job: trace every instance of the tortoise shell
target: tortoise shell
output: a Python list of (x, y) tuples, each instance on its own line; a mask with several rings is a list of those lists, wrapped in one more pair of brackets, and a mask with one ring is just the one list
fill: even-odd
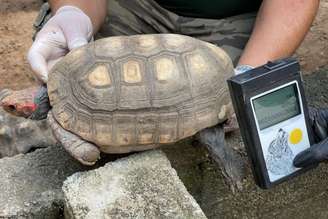
[(54, 117), (63, 128), (79, 136), (87, 141), (95, 143), (104, 152), (110, 153), (135, 151), (149, 149), (161, 144), (172, 143), (184, 138), (188, 137), (205, 128), (213, 126), (225, 120), (230, 112), (230, 100), (226, 80), (233, 75), (233, 66), (227, 54), (221, 49), (213, 45), (190, 37), (172, 34), (159, 34), (157, 35), (144, 35), (112, 37), (99, 40), (71, 52), (55, 65), (49, 76), (48, 89), (51, 104)]

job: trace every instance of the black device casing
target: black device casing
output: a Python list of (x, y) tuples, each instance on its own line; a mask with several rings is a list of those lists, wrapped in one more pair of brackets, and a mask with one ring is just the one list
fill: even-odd
[(309, 116), (307, 104), (305, 97), (304, 90), (302, 85), (303, 81), (301, 76), (299, 63), (294, 58), (288, 58), (266, 63), (267, 64), (249, 71), (246, 73), (238, 75), (227, 80), (233, 105), (237, 118), (240, 130), (251, 164), (254, 177), (257, 184), (262, 188), (267, 189), (288, 179), (304, 172), (314, 167), (312, 166), (305, 168), (299, 170), (276, 181), (272, 182), (269, 179), (268, 173), (258, 133), (257, 132), (256, 124), (251, 105), (250, 98), (264, 92), (292, 81), (297, 81), (302, 100), (304, 114), (306, 126), (308, 132), (310, 144), (313, 145), (314, 141), (312, 131), (309, 124)]

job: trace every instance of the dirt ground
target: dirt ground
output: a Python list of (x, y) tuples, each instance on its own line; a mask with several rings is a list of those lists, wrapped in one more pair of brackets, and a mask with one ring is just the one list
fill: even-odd
[[(43, 2), (40, 0), (0, 0), (0, 89), (7, 88), (19, 89), (30, 85), (36, 83), (26, 58), (26, 54), (32, 42), (31, 38), (33, 33), (32, 25), (35, 17), (36, 17), (38, 9)], [(320, 10), (314, 23), (310, 31), (302, 45), (297, 52), (300, 61), (302, 66), (303, 72), (310, 73), (324, 66), (328, 66), (328, 0), (321, 0)]]
[(27, 87), (35, 82), (33, 75), (26, 58), (26, 54), (32, 42), (31, 38), (33, 31), (32, 25), (38, 9), (42, 2), (35, 0), (0, 0), (0, 88), (9, 87), (13, 89), (18, 89), (23, 87)]

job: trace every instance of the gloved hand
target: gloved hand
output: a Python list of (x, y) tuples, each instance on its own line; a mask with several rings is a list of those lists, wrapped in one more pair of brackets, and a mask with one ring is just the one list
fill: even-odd
[(76, 7), (70, 6), (63, 6), (57, 10), (56, 14), (47, 22), (37, 35), (35, 40), (28, 53), (28, 60), (37, 77), (44, 83), (46, 83), (48, 78), (48, 73), (52, 66), (71, 50), (86, 44), (91, 40), (93, 32), (92, 22), (88, 16), (83, 11)]
[(312, 164), (318, 163), (325, 160), (328, 160), (328, 109), (323, 109), (309, 108), (310, 124), (314, 134), (316, 144), (312, 146), (308, 149), (300, 153), (295, 157), (294, 162), (295, 167), (306, 167)]

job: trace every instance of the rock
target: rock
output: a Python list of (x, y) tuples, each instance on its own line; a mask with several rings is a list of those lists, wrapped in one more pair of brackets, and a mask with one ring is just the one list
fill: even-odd
[(63, 181), (69, 176), (78, 171), (84, 170), (85, 168), (68, 155), (61, 146), (52, 146), (44, 149), (39, 149), (26, 155), (22, 155), (0, 159), (0, 218), (31, 218), (35, 219), (42, 218), (59, 218), (62, 213), (63, 203), (63, 194), (61, 189)]
[(176, 171), (172, 168), (164, 153), (158, 150), (145, 152), (136, 154), (105, 165), (105, 166), (92, 171), (81, 173), (77, 173), (68, 178), (64, 183), (63, 188), (65, 199), (65, 217), (78, 219), (83, 218), (183, 218), (206, 218), (204, 214), (192, 196), (189, 194), (177, 175)]
[(23, 153), (27, 153), (34, 150), (38, 148), (46, 147), (50, 145), (55, 145), (56, 141), (52, 133), (52, 131), (45, 120), (39, 121), (35, 121), (19, 117), (13, 116), (1, 109), (0, 110), (0, 158), (9, 156), (13, 156), (17, 154)]

